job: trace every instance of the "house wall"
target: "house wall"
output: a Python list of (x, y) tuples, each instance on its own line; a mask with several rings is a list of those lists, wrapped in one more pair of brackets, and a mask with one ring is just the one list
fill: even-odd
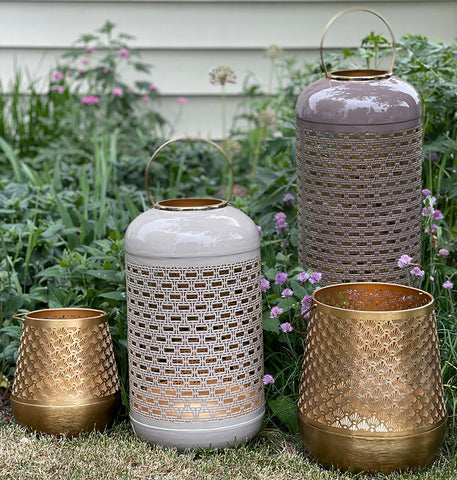
[[(174, 134), (196, 134), (220, 139), (221, 132), (219, 88), (209, 83), (208, 71), (215, 66), (223, 64), (231, 66), (237, 74), (238, 84), (228, 86), (228, 113), (233, 116), (241, 97), (243, 80), (252, 71), (264, 86), (268, 83), (270, 64), (264, 53), (266, 48), (273, 44), (279, 45), (289, 54), (311, 61), (317, 59), (322, 32), (329, 19), (339, 11), (352, 6), (366, 7), (376, 11), (386, 18), (398, 38), (406, 33), (421, 34), (433, 40), (452, 41), (457, 35), (457, 0), (420, 1), (354, 0), (350, 2), (338, 0), (291, 1), (251, 0), (203, 0), (159, 1), (155, 0), (47, 1), (36, 0), (32, 1), (0, 1), (0, 78), (4, 87), (8, 85), (17, 69), (22, 69), (32, 78), (42, 79), (56, 63), (56, 59), (83, 33), (95, 32), (107, 19), (116, 24), (117, 30), (136, 36), (130, 45), (140, 51), (143, 61), (153, 64), (152, 73), (146, 79), (158, 85), (161, 95), (160, 103), (156, 107), (171, 121), (180, 115)], [(361, 40), (370, 30), (383, 31), (387, 30), (375, 16), (357, 12), (340, 18), (332, 27), (325, 40), (325, 46), (334, 49), (359, 45)], [(177, 101), (180, 95), (188, 100), (180, 113)], [(126, 72), (126, 80), (135, 79), (130, 72)]]

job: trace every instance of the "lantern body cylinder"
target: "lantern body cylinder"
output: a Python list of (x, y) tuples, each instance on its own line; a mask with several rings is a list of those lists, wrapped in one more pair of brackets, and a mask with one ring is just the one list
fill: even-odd
[(298, 422), (302, 438), (309, 451), (326, 467), (335, 466), (344, 470), (388, 473), (402, 469), (423, 467), (433, 459), (441, 446), (447, 427), (439, 348), (433, 297), (426, 292), (397, 284), (375, 283), (350, 283), (327, 286), (313, 293), (314, 310), (310, 316), (298, 405)]
[(130, 385), (130, 419), (135, 432), (148, 441), (182, 449), (202, 447), (224, 447), (247, 440), (256, 434), (262, 423), (264, 414), (262, 308), (260, 285), (260, 239), (255, 223), (242, 212), (229, 206), (219, 205), (217, 200), (183, 199), (161, 202), (166, 205), (183, 206), (183, 211), (153, 208), (136, 218), (129, 226), (125, 239)]
[(325, 77), (312, 84), (299, 96), (296, 106), (297, 165), (297, 196), (299, 251), (299, 263), (304, 268), (309, 268), (323, 273), (323, 283), (363, 281), (406, 282), (406, 272), (397, 268), (397, 260), (403, 254), (408, 254), (416, 263), (420, 261), (422, 132), (420, 96), (410, 84), (393, 76), (377, 77), (378, 71), (338, 71), (336, 77)]

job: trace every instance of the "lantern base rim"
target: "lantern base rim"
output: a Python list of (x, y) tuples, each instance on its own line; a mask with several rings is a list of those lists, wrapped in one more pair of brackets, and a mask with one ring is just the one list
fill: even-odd
[(254, 437), (261, 428), (265, 413), (265, 406), (251, 413), (234, 419), (208, 422), (190, 422), (192, 423), (157, 421), (144, 417), (134, 412), (130, 412), (130, 421), (135, 434), (152, 444), (159, 444), (169, 447), (173, 447), (182, 450), (198, 448), (224, 448), (240, 444)]
[(393, 432), (391, 437), (386, 433), (348, 431), (341, 429), (330, 429), (323, 425), (319, 427), (311, 423), (302, 412), (298, 412), (298, 420), (301, 438), (311, 455), (319, 461), (326, 468), (336, 467), (341, 470), (355, 473), (363, 471), (369, 473), (382, 473), (387, 474), (391, 472), (424, 467), (431, 463), (441, 447), (447, 428), (447, 416), (430, 427), (409, 431), (402, 436), (402, 432)]
[(102, 431), (113, 422), (121, 403), (120, 392), (105, 397), (88, 399), (81, 403), (70, 404), (66, 402), (59, 404), (58, 400), (54, 403), (35, 402), (19, 398), (13, 395), (11, 397), (11, 404), (14, 416), (18, 423), (41, 433), (56, 435), (65, 435), (69, 437), (77, 436), (81, 431)]

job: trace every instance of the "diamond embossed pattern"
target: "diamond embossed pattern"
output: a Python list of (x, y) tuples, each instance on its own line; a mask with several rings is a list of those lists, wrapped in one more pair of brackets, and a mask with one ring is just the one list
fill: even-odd
[(420, 260), (420, 241), (422, 132), (420, 124), (414, 128), (383, 133), (356, 134), (352, 133), (330, 133), (312, 129), (309, 124), (297, 117), (297, 193), (298, 201), (299, 261), (301, 266), (321, 272), (325, 283), (372, 281), (406, 283), (406, 270), (396, 268), (396, 263), (401, 254), (408, 253), (416, 263)]
[(119, 392), (119, 385), (118, 374), (108, 322), (88, 327), (71, 326), (67, 327), (39, 327), (25, 323), (21, 339), (12, 394), (21, 399), (42, 402), (55, 402), (60, 400), (65, 402), (106, 397)]
[(126, 271), (127, 291), (131, 409), (144, 417), (159, 421), (202, 422), (230, 419), (251, 413), (263, 407), (263, 348), (260, 279), (260, 258), (247, 261), (208, 267), (157, 267), (127, 263)]
[[(402, 292), (381, 292), (388, 298), (387, 305), (392, 311), (366, 313), (366, 304), (372, 304), (379, 300), (373, 290), (360, 284), (357, 289), (344, 287), (342, 293), (337, 285), (323, 295), (314, 297), (319, 302), (310, 319), (299, 396), (298, 409), (310, 423), (351, 431), (366, 432), (401, 432), (432, 426), (446, 417), (434, 307), (426, 306), (428, 300), (417, 293), (406, 295)], [(339, 294), (330, 302), (331, 292)], [(362, 315), (354, 308), (365, 310)]]

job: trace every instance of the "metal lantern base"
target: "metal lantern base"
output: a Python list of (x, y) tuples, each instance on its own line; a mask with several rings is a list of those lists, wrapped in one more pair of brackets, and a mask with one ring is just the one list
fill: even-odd
[(38, 432), (57, 435), (62, 434), (71, 437), (78, 435), (81, 431), (101, 431), (111, 424), (120, 406), (120, 394), (116, 393), (107, 397), (88, 400), (80, 404), (39, 404), (22, 400), (13, 396), (10, 398), (14, 416), (19, 423), (24, 426), (29, 427)]
[(369, 473), (381, 472), (387, 474), (396, 471), (424, 467), (432, 461), (441, 447), (447, 429), (446, 418), (429, 427), (408, 432), (385, 433), (367, 432), (350, 432), (346, 430), (328, 427), (324, 425), (317, 426), (310, 423), (302, 413), (298, 412), (298, 421), (301, 437), (311, 455), (319, 460), (321, 464), (327, 468), (334, 466), (342, 470), (354, 473), (362, 471)]
[(240, 444), (254, 437), (261, 427), (264, 418), (265, 408), (261, 409), (244, 416), (229, 420), (200, 423), (185, 423), (157, 421), (142, 417), (134, 412), (130, 412), (130, 418), (133, 429), (138, 436), (153, 444), (161, 444), (168, 447), (174, 447), (180, 450), (195, 448), (223, 448)]

